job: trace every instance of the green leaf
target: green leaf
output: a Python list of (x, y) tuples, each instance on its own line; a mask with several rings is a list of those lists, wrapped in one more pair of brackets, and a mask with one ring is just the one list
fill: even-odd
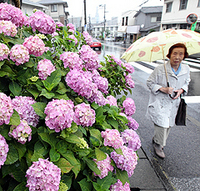
[(60, 158), (60, 154), (53, 148), (52, 147), (49, 154), (50, 156), (50, 160), (53, 162), (57, 162)]
[(129, 184), (129, 180), (128, 176), (127, 171), (121, 171), (121, 170), (117, 168), (116, 171), (116, 178), (120, 180), (123, 184), (124, 185), (127, 181)]
[(67, 91), (66, 87), (61, 81), (58, 86), (58, 88), (56, 92), (60, 94), (65, 94)]
[(105, 121), (104, 120), (101, 124), (101, 125), (105, 131), (107, 129), (112, 129), (112, 127)]
[(118, 124), (117, 120), (114, 119), (110, 117), (110, 118), (107, 119), (107, 122), (116, 129), (118, 129), (119, 124)]
[(65, 158), (60, 158), (58, 162), (55, 162), (55, 166), (56, 165), (60, 168), (62, 173), (69, 173), (73, 167)]
[(16, 149), (17, 149), (19, 156), (19, 160), (21, 160), (21, 159), (24, 155), (26, 152), (26, 146), (23, 144), (19, 143), (15, 141), (13, 144), (13, 145), (15, 148)]
[(37, 102), (31, 105), (36, 113), (38, 115), (44, 119), (46, 115), (45, 116), (44, 112), (46, 105), (44, 102)]
[(98, 148), (95, 148), (95, 152), (97, 161), (101, 161), (107, 158), (107, 155), (102, 151)]
[(69, 100), (69, 96), (68, 98), (67, 94), (63, 94), (61, 95), (57, 93), (55, 93), (53, 97), (54, 99), (58, 99), (61, 100), (61, 99), (65, 100)]
[(19, 159), (17, 150), (16, 150), (12, 144), (10, 142), (9, 145), (9, 149), (6, 160), (4, 164), (9, 165), (14, 163)]
[(44, 145), (39, 141), (37, 141), (34, 146), (34, 153), (31, 158), (32, 163), (34, 161), (38, 161), (39, 158), (44, 158), (44, 157), (49, 151), (50, 150), (46, 149)]
[(96, 163), (92, 160), (89, 159), (85, 157), (83, 157), (83, 159), (86, 163), (90, 169), (98, 175), (102, 174), (101, 173), (101, 172), (98, 168)]
[(89, 138), (91, 143), (94, 147), (98, 147), (101, 146), (101, 142), (96, 138), (92, 136)]
[(99, 108), (95, 110), (96, 114), (96, 123), (99, 123), (100, 124), (105, 121), (106, 116), (104, 115), (103, 114), (103, 109), (104, 108), (100, 107)]
[(8, 134), (10, 130), (10, 126), (4, 124), (0, 126), (0, 133), (3, 137), (4, 136), (5, 139), (8, 140), (12, 140), (12, 139)]
[(39, 93), (38, 89), (32, 87), (31, 89), (27, 89), (27, 91), (33, 95), (35, 99), (39, 96), (40, 92)]
[(57, 143), (59, 139), (57, 139), (55, 134), (42, 133), (38, 133), (42, 140), (46, 142), (51, 145), (51, 147), (55, 148)]
[(78, 136), (74, 134), (70, 134), (69, 137), (65, 138), (66, 141), (70, 143), (79, 144), (81, 144), (81, 142)]
[(80, 186), (82, 191), (91, 191), (92, 189), (92, 183), (87, 181), (87, 179), (86, 178), (82, 179), (82, 180), (78, 182)]
[(18, 185), (17, 185), (13, 191), (23, 191), (21, 190), (25, 191), (28, 191), (29, 190), (26, 186), (27, 183), (26, 182), (22, 182)]
[(116, 118), (120, 120), (125, 124), (127, 124), (129, 122), (127, 118), (125, 116), (117, 115)]
[(53, 93), (49, 92), (45, 89), (42, 89), (42, 91), (40, 95), (41, 96), (43, 96), (47, 98), (48, 99), (50, 99), (54, 97), (56, 95)]
[(2, 66), (3, 66), (5, 62), (5, 60), (1, 61), (0, 62), (0, 70)]
[(60, 182), (59, 186), (59, 190), (57, 191), (67, 191), (69, 188), (68, 187), (65, 183), (61, 182)]
[(9, 125), (13, 125), (18, 126), (20, 123), (20, 117), (18, 113), (15, 109), (13, 109), (13, 113), (10, 119)]
[(12, 70), (8, 65), (4, 64), (1, 68), (0, 73), (0, 77), (6, 76), (7, 74), (7, 76), (12, 78), (16, 76), (14, 72)]
[(55, 87), (58, 85), (61, 80), (61, 71), (58, 69), (51, 73), (51, 76), (48, 76), (47, 79), (42, 81), (45, 87), (48, 91), (50, 91)]

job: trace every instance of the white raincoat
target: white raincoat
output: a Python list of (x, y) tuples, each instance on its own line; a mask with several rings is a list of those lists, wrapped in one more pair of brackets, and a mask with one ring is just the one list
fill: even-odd
[[(167, 87), (167, 83), (164, 66), (163, 64), (155, 68), (151, 75), (149, 77), (147, 81), (147, 85), (151, 92), (150, 95), (146, 116), (152, 120), (155, 124), (162, 127), (167, 128), (171, 127), (175, 125), (175, 119), (180, 101), (180, 97), (174, 100), (168, 96), (170, 94), (166, 94), (158, 90), (162, 87)], [(183, 95), (186, 95), (188, 90), (188, 86), (190, 81), (190, 71), (189, 66), (181, 63), (181, 70), (177, 76), (174, 73), (171, 68), (170, 62), (169, 60), (166, 64), (167, 71), (168, 75), (169, 85), (175, 89), (173, 90), (181, 89), (181, 87), (184, 91)]]

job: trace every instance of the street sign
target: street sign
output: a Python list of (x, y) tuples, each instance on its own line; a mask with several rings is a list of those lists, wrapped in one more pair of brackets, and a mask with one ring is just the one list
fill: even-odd
[(188, 15), (186, 19), (187, 23), (190, 24), (194, 24), (197, 20), (198, 16), (194, 13), (192, 13)]

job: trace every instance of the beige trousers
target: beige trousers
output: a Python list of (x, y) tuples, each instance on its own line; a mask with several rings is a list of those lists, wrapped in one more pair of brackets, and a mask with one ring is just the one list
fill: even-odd
[(168, 137), (171, 127), (167, 128), (164, 128), (159, 126), (155, 124), (154, 125), (154, 140), (156, 143), (161, 145), (162, 146), (166, 146), (166, 141)]

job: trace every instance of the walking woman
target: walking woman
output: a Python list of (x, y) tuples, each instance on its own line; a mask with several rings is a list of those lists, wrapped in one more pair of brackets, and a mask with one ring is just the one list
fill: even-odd
[(156, 67), (152, 73), (149, 77), (147, 81), (147, 85), (150, 90), (150, 96), (147, 111), (147, 117), (153, 121), (154, 125), (154, 136), (152, 141), (155, 152), (160, 158), (165, 158), (165, 155), (163, 149), (166, 145), (166, 141), (168, 137), (170, 130), (175, 124), (175, 119), (180, 101), (180, 95), (186, 95), (188, 90), (188, 86), (190, 81), (190, 71), (189, 66), (182, 63), (182, 60), (188, 56), (187, 50), (186, 46), (182, 43), (177, 43), (170, 47), (167, 57), (170, 59), (166, 64), (166, 68), (170, 87), (167, 87), (167, 83), (164, 65), (163, 64)]

